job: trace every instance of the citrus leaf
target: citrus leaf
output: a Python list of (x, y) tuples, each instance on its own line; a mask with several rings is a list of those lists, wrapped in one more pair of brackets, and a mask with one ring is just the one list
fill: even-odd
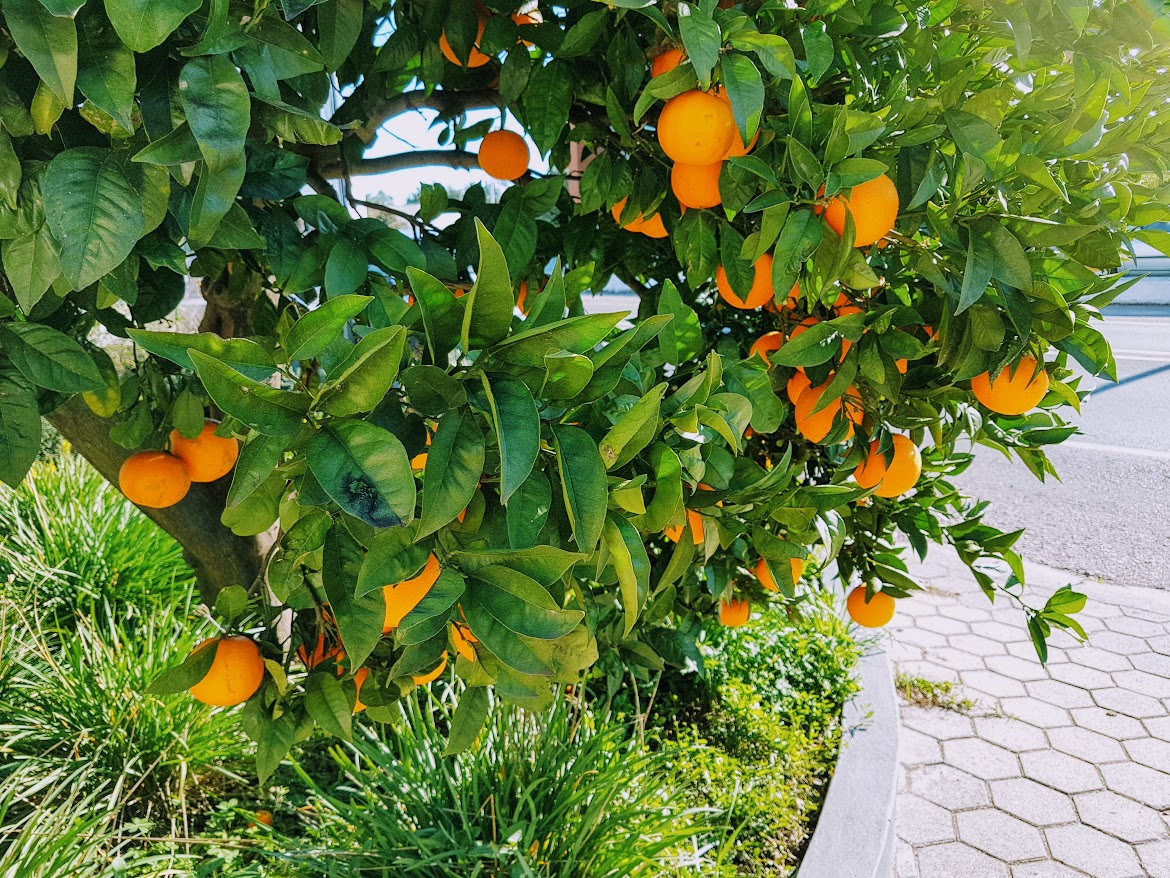
[(424, 537), (452, 521), (468, 506), (483, 474), (485, 458), (484, 433), (472, 413), (454, 409), (439, 420), (439, 428), (429, 449), (424, 475), (421, 521), (417, 537)]
[(292, 327), (284, 344), (284, 349), (289, 361), (311, 359), (326, 349), (341, 333), (346, 323), (363, 312), (373, 298), (368, 296), (343, 295), (332, 297), (319, 307), (301, 316)]
[(299, 431), (311, 401), (304, 394), (278, 389), (255, 381), (210, 356), (191, 348), (188, 354), (206, 390), (218, 407), (258, 432), (275, 436), (287, 436)]
[(104, 382), (91, 356), (76, 342), (62, 333), (46, 325), (34, 323), (7, 323), (0, 325), (0, 346), (16, 368), (28, 381), (37, 386), (65, 393), (100, 390)]
[(584, 553), (591, 553), (598, 543), (604, 523), (608, 496), (605, 468), (594, 440), (581, 428), (557, 425), (553, 427), (559, 473), (562, 482), (563, 496), (576, 543)]
[(270, 354), (255, 342), (243, 338), (225, 339), (211, 332), (198, 334), (130, 329), (127, 334), (148, 352), (169, 360), (186, 369), (195, 370), (189, 352), (194, 350), (206, 355), (254, 380), (268, 379), (277, 369)]
[(536, 403), (527, 387), (519, 381), (511, 378), (501, 378), (492, 383), (483, 375), (483, 383), (486, 390), (499, 449), (501, 473), (500, 502), (506, 506), (513, 494), (531, 473), (539, 452), (540, 440), (540, 420)]
[(40, 447), (41, 431), (41, 419), (37, 404), (37, 396), (33, 387), (18, 375), (0, 375), (0, 480), (14, 488), (20, 484), (36, 459)]
[(475, 283), (467, 295), (467, 302), (463, 316), (461, 340), (465, 351), (488, 347), (504, 338), (510, 329), (515, 302), (507, 261), (501, 248), (477, 217), (475, 225), (480, 254)]
[(306, 447), (306, 456), (311, 470), (326, 493), (347, 512), (374, 527), (399, 527), (413, 521), (416, 497), (415, 482), (404, 447), (392, 432), (367, 422), (356, 420), (344, 420), (331, 423), (316, 434)]

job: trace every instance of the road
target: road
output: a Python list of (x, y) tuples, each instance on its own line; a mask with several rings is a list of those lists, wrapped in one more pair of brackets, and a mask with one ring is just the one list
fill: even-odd
[[(1083, 433), (1048, 452), (1061, 478), (1040, 483), (1019, 461), (1005, 459), (992, 449), (981, 448), (973, 466), (956, 481), (969, 495), (993, 502), (986, 520), (1004, 529), (1028, 528), (1017, 546), (1025, 557), (1052, 566), (1119, 584), (1170, 589), (1170, 307), (1115, 306), (1101, 327), (1113, 347), (1118, 367), (1118, 384), (1087, 377), (1081, 387), (1094, 391), (1076, 422)], [(610, 294), (586, 299), (587, 311), (636, 310), (636, 297)]]

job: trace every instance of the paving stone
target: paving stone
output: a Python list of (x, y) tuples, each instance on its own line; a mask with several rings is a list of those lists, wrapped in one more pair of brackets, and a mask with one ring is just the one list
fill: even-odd
[(1102, 782), (1094, 766), (1087, 762), (1053, 750), (1042, 750), (1020, 754), (1020, 760), (1025, 776), (1066, 793), (1085, 792), (1102, 788)]
[(1107, 791), (1097, 791), (1073, 796), (1074, 803), (1082, 822), (1132, 844), (1166, 838), (1168, 834), (1166, 824), (1159, 812), (1119, 794)]
[(930, 651), (924, 650), (924, 659), (920, 661), (905, 661), (899, 663), (898, 671), (913, 678), (923, 678), (937, 682), (949, 682), (957, 685), (960, 681), (960, 676), (958, 672), (933, 662), (926, 658)]
[(954, 635), (948, 639), (949, 645), (962, 649), (972, 654), (984, 657), (1000, 654), (1006, 654), (1007, 650), (1003, 643), (975, 634)]
[(1168, 712), (1166, 707), (1155, 698), (1125, 689), (1114, 688), (1106, 689), (1092, 690), (1092, 698), (1098, 705), (1104, 709), (1139, 719), (1164, 715)]
[[(985, 660), (981, 657), (957, 648), (949, 647), (933, 648), (926, 651), (926, 655), (930, 661), (944, 666), (954, 671), (980, 670), (986, 667)], [(998, 656), (998, 658), (1006, 658), (1006, 656)]]
[(1101, 766), (1101, 773), (1108, 788), (1160, 811), (1170, 809), (1170, 776), (1145, 766), (1130, 762), (1123, 762)]
[(902, 729), (899, 742), (899, 761), (904, 766), (914, 766), (924, 764), (938, 763), (942, 761), (942, 754), (939, 742), (934, 738), (912, 729)]
[(1011, 717), (988, 716), (974, 718), (975, 731), (979, 737), (1017, 753), (1048, 747), (1048, 741), (1043, 731), (1032, 725)]
[(990, 613), (985, 609), (977, 608), (959, 604), (949, 604), (938, 608), (939, 615), (950, 618), (966, 622), (973, 622), (986, 620), (990, 618)]
[(1170, 625), (1170, 615), (1160, 612), (1147, 609), (1143, 607), (1123, 607), (1123, 614), (1134, 618), (1157, 622), (1166, 625)]
[(1053, 748), (1060, 751), (1094, 764), (1125, 760), (1127, 756), (1121, 745), (1113, 738), (1078, 726), (1070, 726), (1050, 730), (1048, 736)]
[(920, 661), (924, 659), (925, 655), (923, 648), (898, 641), (896, 636), (887, 640), (885, 647), (887, 655), (892, 663), (897, 666), (910, 661)]
[(968, 845), (961, 843), (949, 843), (927, 847), (918, 851), (920, 875), (926, 878), (1010, 878), (1007, 865)]
[(1131, 657), (1132, 664), (1140, 670), (1170, 678), (1170, 656), (1155, 652), (1138, 654)]
[(1160, 636), (1147, 639), (1147, 643), (1153, 651), (1161, 654), (1170, 656), (1170, 635), (1160, 635)]
[(1170, 878), (1170, 841), (1159, 841), (1137, 846), (1136, 851), (1143, 866), (1149, 878)]
[(895, 851), (894, 874), (895, 878), (920, 878), (913, 847), (905, 841), (898, 840)]
[(1170, 697), (1170, 678), (1137, 670), (1115, 672), (1112, 677), (1116, 686), (1156, 698), (1162, 699)]
[(963, 671), (960, 676), (963, 684), (994, 698), (1023, 696), (1025, 693), (1024, 684), (1019, 681), (988, 670)]
[(990, 620), (971, 623), (971, 629), (973, 633), (1004, 643), (1011, 642), (1020, 638), (1022, 634), (1026, 634), (1026, 629), (995, 620)]
[(945, 647), (949, 640), (943, 635), (917, 627), (912, 628), (897, 630), (896, 637), (899, 641), (926, 648), (935, 647)]
[(1132, 667), (1130, 660), (1125, 656), (1099, 648), (1094, 645), (1087, 645), (1068, 650), (1068, 658), (1070, 662), (1103, 671), (1108, 672), (1120, 671)]
[(1049, 674), (1036, 658), (1030, 661), (1027, 659), (1009, 655), (989, 656), (985, 661), (989, 669), (1003, 675), (1022, 682), (1047, 679)]
[(1166, 633), (1165, 626), (1156, 622), (1135, 618), (1125, 615), (1105, 619), (1106, 626), (1113, 631), (1143, 638)]
[(1093, 697), (1085, 690), (1054, 679), (1029, 682), (1024, 684), (1027, 694), (1042, 701), (1064, 708), (1088, 707), (1094, 703)]
[(1170, 741), (1170, 716), (1147, 718), (1143, 722), (1150, 735), (1163, 741)]
[(1100, 733), (1119, 740), (1141, 737), (1145, 735), (1144, 728), (1139, 720), (1098, 707), (1074, 709), (1070, 712), (1074, 721), (1077, 725)]
[(945, 741), (943, 745), (944, 759), (946, 763), (961, 769), (976, 777), (986, 780), (992, 780), (1020, 776), (1020, 771), (1016, 756), (1006, 749), (976, 738)]
[(1122, 633), (1107, 631), (1094, 635), (1090, 640), (1091, 645), (1097, 648), (1102, 649), (1121, 655), (1129, 655), (1151, 651), (1145, 639)]
[(949, 811), (913, 794), (907, 794), (900, 797), (897, 804), (897, 836), (915, 846), (926, 845), (955, 840), (952, 817)]
[(1051, 851), (1055, 859), (1065, 864), (1082, 870), (1095, 878), (1143, 878), (1144, 874), (1140, 863), (1132, 847), (1091, 827), (1079, 824), (1071, 824), (1047, 829), (1045, 833)]
[(1132, 760), (1136, 762), (1170, 775), (1170, 743), (1154, 738), (1137, 738), (1125, 742), (1125, 748)]
[(1054, 679), (1083, 689), (1106, 688), (1114, 686), (1113, 678), (1109, 673), (1072, 662), (1050, 666), (1047, 673)]
[[(986, 782), (950, 765), (941, 764), (919, 766), (908, 772), (908, 785), (910, 790), (922, 797), (953, 812), (989, 805), (993, 802)], [(1008, 783), (1011, 781), (1001, 781), (997, 783)]]
[(905, 706), (901, 711), (903, 727), (907, 727), (942, 741), (957, 738), (971, 737), (974, 733), (973, 726), (970, 718), (957, 712), (938, 708), (924, 708)]
[[(1030, 660), (1039, 660), (1034, 646), (1030, 640), (1019, 640), (1007, 644), (1007, 652), (1011, 655)], [(1050, 640), (1047, 661), (1047, 666), (1051, 666), (1069, 661), (1066, 651), (1052, 645)]]
[(969, 633), (971, 630), (967, 622), (939, 615), (923, 618), (918, 621), (917, 627), (946, 636), (958, 634)]
[(1003, 715), (1014, 717), (1043, 729), (1058, 727), (1068, 725), (1072, 723), (1070, 712), (1054, 705), (1025, 696), (1000, 700), (1000, 709)]
[(1011, 878), (1085, 878), (1085, 873), (1073, 869), (1062, 864), (1051, 861), (1018, 864), (1011, 867)]
[(989, 784), (993, 804), (998, 808), (1037, 826), (1048, 826), (1074, 821), (1077, 817), (1070, 796), (1027, 778), (1013, 778), (1004, 780), (994, 781)]
[(956, 817), (959, 839), (1005, 862), (1016, 862), (1041, 858), (1047, 854), (1039, 829), (1003, 812), (993, 809), (981, 809), (959, 813)]

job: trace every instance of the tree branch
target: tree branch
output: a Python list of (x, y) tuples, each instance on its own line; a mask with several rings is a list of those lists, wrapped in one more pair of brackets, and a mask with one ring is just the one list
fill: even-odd
[(445, 166), (455, 168), (471, 169), (479, 167), (477, 154), (456, 150), (419, 150), (415, 151), (365, 159), (348, 163), (348, 168), (343, 168), (341, 164), (330, 164), (317, 168), (324, 179), (340, 179), (347, 171), (350, 176), (364, 176), (429, 166)]
[[(347, 130), (368, 143), (374, 139), (379, 128), (388, 120), (403, 113), (413, 110), (431, 109), (443, 114), (450, 114), (473, 109), (491, 109), (499, 106), (499, 94), (491, 90), (453, 91), (415, 89), (371, 102), (366, 109), (364, 125)], [(335, 123), (349, 121), (343, 117), (353, 114), (354, 109), (346, 110), (346, 106), (352, 102), (352, 97), (334, 113), (331, 121)]]
[[(196, 573), (203, 601), (211, 606), (220, 590), (231, 585), (251, 586), (260, 573), (268, 546), (264, 537), (239, 537), (222, 524), (220, 516), (225, 507), (230, 478), (226, 477), (214, 483), (194, 484), (185, 498), (173, 506), (161, 509), (140, 508), (142, 512), (178, 541), (184, 550), (184, 556)], [(113, 422), (95, 415), (84, 403), (80, 396), (75, 397), (45, 417), (111, 484), (116, 485), (120, 466), (133, 453), (110, 440), (109, 431)]]

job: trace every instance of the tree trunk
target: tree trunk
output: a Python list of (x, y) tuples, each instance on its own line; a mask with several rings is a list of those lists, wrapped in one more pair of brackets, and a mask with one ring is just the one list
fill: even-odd
[[(250, 588), (261, 573), (265, 555), (272, 541), (268, 533), (257, 537), (239, 537), (220, 522), (231, 478), (226, 476), (215, 483), (193, 483), (187, 496), (176, 505), (161, 509), (140, 508), (143, 512), (183, 546), (185, 558), (196, 574), (202, 600), (212, 607), (219, 591), (233, 584)], [(121, 465), (132, 453), (111, 440), (109, 434), (112, 421), (96, 416), (77, 395), (46, 417), (80, 454), (86, 458), (102, 476), (116, 486)]]

